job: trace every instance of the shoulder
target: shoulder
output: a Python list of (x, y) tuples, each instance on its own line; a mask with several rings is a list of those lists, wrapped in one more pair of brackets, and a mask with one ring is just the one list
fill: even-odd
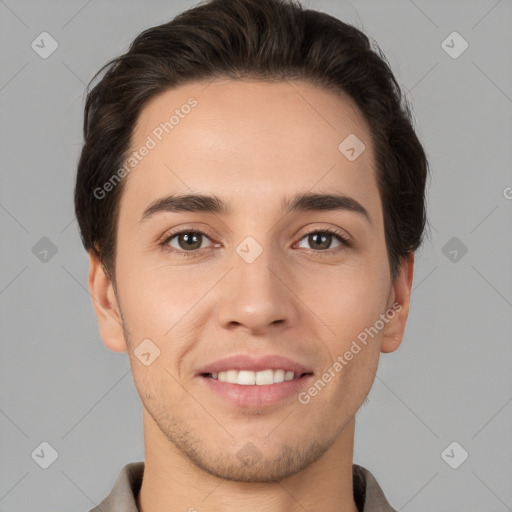
[(391, 506), (385, 497), (384, 493), (373, 474), (365, 468), (357, 464), (353, 464), (353, 479), (354, 499), (360, 512), (397, 512)]
[(143, 462), (133, 462), (124, 466), (119, 474), (109, 495), (97, 506), (88, 512), (138, 512), (136, 501), (136, 497), (141, 486), (145, 463)]

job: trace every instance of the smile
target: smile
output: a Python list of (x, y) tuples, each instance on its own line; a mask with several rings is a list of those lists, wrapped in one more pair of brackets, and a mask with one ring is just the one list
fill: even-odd
[(239, 370), (234, 369), (230, 370), (224, 371), (217, 373), (204, 374), (208, 377), (223, 382), (244, 385), (258, 385), (258, 386), (275, 384), (296, 379), (304, 375), (281, 369), (268, 369), (260, 371)]

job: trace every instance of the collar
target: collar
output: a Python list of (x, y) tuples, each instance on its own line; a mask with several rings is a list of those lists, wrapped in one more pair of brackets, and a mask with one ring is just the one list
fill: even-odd
[[(136, 503), (136, 497), (141, 487), (145, 464), (144, 462), (133, 462), (124, 466), (119, 475), (110, 494), (95, 508), (89, 512), (139, 512)], [(381, 488), (372, 473), (363, 467), (353, 463), (353, 477), (354, 499), (360, 512), (397, 512), (389, 504)]]

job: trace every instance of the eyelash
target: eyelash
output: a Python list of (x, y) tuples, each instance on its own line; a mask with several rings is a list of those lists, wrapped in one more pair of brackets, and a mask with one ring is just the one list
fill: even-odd
[[(333, 249), (321, 250), (309, 249), (313, 252), (321, 256), (325, 255), (327, 256), (342, 250), (343, 246), (347, 248), (352, 247), (352, 241), (344, 233), (332, 228), (321, 228), (323, 229), (318, 229), (305, 233), (299, 240), (299, 242), (305, 238), (313, 234), (323, 234), (327, 233), (335, 236), (341, 242), (341, 246)], [(180, 257), (187, 257), (196, 256), (206, 248), (192, 250), (190, 251), (178, 250), (169, 246), (168, 244), (172, 239), (181, 234), (198, 234), (203, 235), (210, 239), (207, 233), (199, 230), (189, 230), (185, 229), (171, 234), (165, 237), (163, 241), (159, 243), (163, 250)]]

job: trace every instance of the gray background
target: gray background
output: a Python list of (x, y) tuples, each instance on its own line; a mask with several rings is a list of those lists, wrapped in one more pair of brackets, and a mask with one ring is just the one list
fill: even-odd
[[(417, 254), (411, 310), (404, 341), (398, 352), (383, 355), (369, 402), (358, 412), (354, 461), (372, 470), (394, 508), (406, 511), (504, 511), (512, 508), (512, 374), (511, 370), (512, 284), (511, 260), (512, 248), (512, 140), (511, 1), (352, 1), (304, 0), (304, 4), (334, 15), (363, 29), (378, 42), (412, 103), (419, 135), (429, 155), (432, 171), (429, 193), (431, 237)], [(2, 351), (0, 361), (0, 512), (89, 510), (107, 495), (123, 465), (144, 458), (141, 407), (130, 373), (127, 355), (110, 352), (101, 342), (87, 287), (87, 258), (79, 239), (73, 209), (74, 178), (81, 141), (84, 86), (104, 62), (124, 51), (140, 30), (169, 20), (193, 1), (26, 1), (0, 0), (0, 68), (1, 260), (0, 297)], [(47, 60), (40, 57), (30, 45), (45, 30), (60, 46)], [(440, 44), (455, 30), (470, 44), (458, 58), (451, 57)], [(59, 455), (48, 469), (42, 469), (31, 455), (45, 440)], [(464, 449), (470, 456), (455, 470), (446, 463), (460, 461)], [(459, 443), (447, 458), (440, 455), (452, 441)], [(46, 236), (58, 250), (45, 256), (40, 251), (49, 245)], [(461, 49), (461, 40), (447, 41), (454, 52)]]

